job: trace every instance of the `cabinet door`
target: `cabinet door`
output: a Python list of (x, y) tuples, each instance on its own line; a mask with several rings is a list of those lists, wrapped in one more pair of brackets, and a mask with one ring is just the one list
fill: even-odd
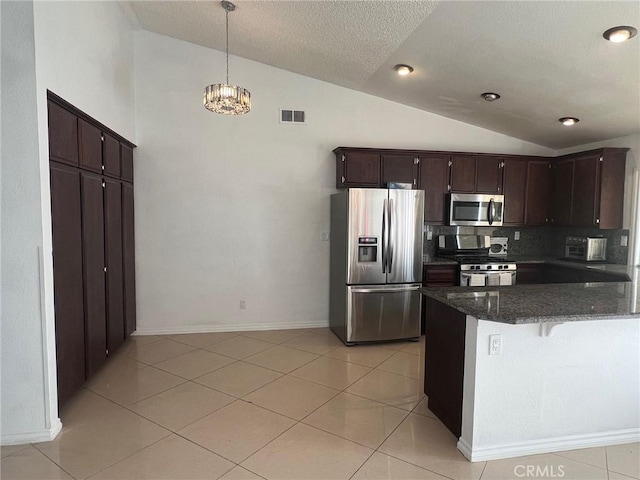
[(627, 153), (626, 149), (604, 149), (601, 153), (603, 160), (600, 164), (600, 187), (599, 210), (598, 214), (599, 220), (598, 227), (604, 229), (621, 229), (623, 224), (624, 186), (625, 181), (626, 157)]
[[(551, 191), (551, 163), (547, 160), (531, 160), (527, 162), (527, 168), (526, 201), (525, 218), (524, 220), (526, 225), (542, 225), (546, 224), (549, 217), (549, 202)], [(505, 192), (507, 188), (505, 179)], [(506, 169), (505, 171), (505, 178), (506, 180)]]
[(476, 159), (472, 156), (453, 156), (451, 159), (451, 192), (471, 193), (475, 193), (476, 167)]
[(432, 224), (444, 224), (446, 217), (446, 196), (448, 192), (449, 176), (449, 156), (445, 155), (431, 155), (421, 157), (419, 166), (420, 174), (419, 188), (425, 190), (425, 203), (424, 201), (425, 222)]
[(581, 227), (590, 227), (597, 226), (596, 222), (599, 199), (599, 174), (600, 154), (598, 153), (586, 155), (574, 158), (574, 178), (573, 197), (571, 225)]
[(107, 346), (106, 333), (105, 258), (103, 199), (103, 189), (101, 177), (89, 173), (81, 172), (82, 206), (84, 261), (85, 321), (86, 365), (87, 378), (91, 377), (105, 363)]
[(366, 187), (376, 187), (380, 186), (380, 157), (378, 153), (358, 152), (347, 152), (342, 155), (343, 171), (341, 182), (341, 186)]
[(135, 331), (136, 327), (135, 278), (135, 249), (134, 226), (134, 197), (133, 184), (122, 183), (122, 221), (123, 265), (124, 293), (124, 309), (125, 331), (126, 337)]
[(79, 129), (80, 163), (81, 168), (100, 173), (102, 172), (102, 134), (100, 130), (80, 118), (78, 122)]
[(103, 151), (104, 174), (119, 178), (121, 169), (120, 160), (120, 142), (107, 134), (104, 134)]
[(574, 177), (573, 172), (574, 164), (573, 160), (562, 160), (555, 163), (552, 169), (552, 182), (553, 186), (551, 212), (552, 221), (554, 225), (571, 225), (571, 217), (573, 190), (573, 183)]
[(105, 246), (107, 273), (106, 278), (107, 288), (106, 293), (107, 297), (107, 346), (110, 356), (121, 345), (125, 338), (124, 311), (123, 257), (122, 214), (122, 183), (117, 180), (105, 179), (104, 200), (105, 230)]
[(385, 187), (391, 182), (410, 183), (413, 189), (417, 188), (417, 181), (418, 165), (416, 161), (416, 157), (407, 155), (382, 155), (381, 162), (381, 185)]
[(48, 101), (48, 120), (49, 142), (49, 154), (52, 159), (73, 165), (78, 165), (78, 120), (76, 116), (55, 103)]
[(133, 182), (134, 175), (133, 156), (133, 149), (121, 143), (120, 145), (121, 153), (121, 178), (126, 181)]
[(504, 180), (503, 193), (505, 197), (504, 206), (503, 223), (506, 225), (522, 225), (525, 221), (525, 203), (527, 180), (527, 164), (526, 160), (518, 159), (506, 159), (504, 165)]
[(67, 401), (85, 382), (85, 350), (84, 327), (82, 244), (80, 177), (78, 172), (51, 161), (50, 168), (52, 227), (53, 241), (53, 263), (57, 369), (58, 403), (61, 408)]
[(499, 158), (492, 158), (476, 157), (476, 185), (475, 190), (477, 193), (496, 194), (502, 194), (502, 165), (503, 159)]

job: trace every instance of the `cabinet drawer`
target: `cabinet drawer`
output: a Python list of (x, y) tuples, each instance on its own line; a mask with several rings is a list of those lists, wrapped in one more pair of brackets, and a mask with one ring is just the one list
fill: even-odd
[(423, 282), (424, 286), (453, 286), (457, 285), (457, 266), (428, 266), (424, 267), (423, 276)]

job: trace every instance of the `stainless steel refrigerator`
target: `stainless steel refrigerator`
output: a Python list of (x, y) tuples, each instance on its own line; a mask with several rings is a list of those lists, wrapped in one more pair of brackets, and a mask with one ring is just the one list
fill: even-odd
[(422, 268), (424, 193), (422, 190), (382, 189), (347, 189), (331, 196), (330, 324), (333, 331), (347, 344), (418, 338), (420, 333), (421, 300), (418, 290), (421, 286)]

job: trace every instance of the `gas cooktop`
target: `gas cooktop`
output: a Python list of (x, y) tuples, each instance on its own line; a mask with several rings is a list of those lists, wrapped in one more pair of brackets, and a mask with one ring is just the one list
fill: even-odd
[(510, 264), (516, 262), (509, 262), (499, 257), (486, 255), (453, 254), (449, 255), (439, 255), (440, 257), (456, 261), (461, 264), (467, 265), (468, 264)]

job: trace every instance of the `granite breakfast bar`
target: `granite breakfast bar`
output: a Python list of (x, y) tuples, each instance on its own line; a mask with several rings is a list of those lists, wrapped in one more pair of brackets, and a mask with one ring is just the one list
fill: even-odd
[(423, 288), (426, 310), (425, 392), (430, 410), (459, 438), (458, 448), (471, 462), (558, 451), (640, 441), (640, 287), (638, 269), (629, 272), (632, 282), (521, 285), (498, 287), (467, 287)]

